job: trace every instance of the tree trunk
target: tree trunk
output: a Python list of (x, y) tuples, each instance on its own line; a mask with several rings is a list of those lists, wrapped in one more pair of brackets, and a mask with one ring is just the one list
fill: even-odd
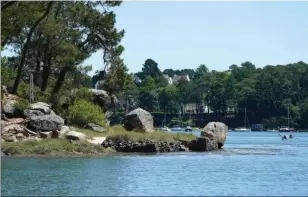
[(36, 65), (35, 73), (34, 78), (34, 83), (36, 86), (40, 86), (41, 84), (41, 79), (42, 79), (40, 71), (41, 65), (40, 66), (41, 60), (41, 32), (39, 35), (39, 44), (37, 50)]
[(15, 94), (17, 91), (20, 80), (22, 76), (22, 70), (24, 66), (26, 55), (28, 51), (30, 41), (33, 33), (35, 29), (39, 24), (49, 13), (51, 9), (52, 5), (55, 2), (50, 1), (48, 4), (46, 12), (37, 20), (31, 28), (27, 37), (27, 39), (22, 51), (22, 54), (20, 63), (18, 67), (17, 74), (12, 91), (12, 94)]
[(41, 90), (43, 93), (46, 90), (48, 83), (50, 68), (51, 61), (51, 57), (49, 56), (47, 55), (49, 55), (48, 51), (49, 51), (50, 42), (51, 38), (52, 37), (48, 36), (45, 48), (44, 55), (44, 64), (42, 76), (43, 80), (42, 79)]
[[(42, 76), (43, 80), (41, 86), (41, 91), (43, 92), (47, 89), (49, 77), (50, 75), (51, 66), (51, 62), (52, 58), (51, 59), (50, 44), (51, 40), (54, 39), (55, 39), (56, 36), (53, 36), (53, 38), (49, 35), (48, 34), (47, 41), (44, 54), (44, 64)], [(62, 2), (58, 2), (58, 6), (55, 15), (55, 20), (57, 20), (61, 3)]]
[(67, 66), (63, 68), (62, 69), (59, 74), (58, 78), (52, 92), (52, 94), (54, 94), (58, 93), (64, 81), (66, 73), (69, 71), (69, 67)]
[(51, 57), (49, 57), (47, 61), (48, 62), (46, 66), (43, 67), (42, 79), (41, 90), (43, 92), (47, 89), (48, 81), (50, 75), (51, 61)]

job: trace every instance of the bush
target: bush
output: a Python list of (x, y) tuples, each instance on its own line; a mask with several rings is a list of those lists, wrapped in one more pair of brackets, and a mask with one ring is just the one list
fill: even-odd
[(12, 66), (8, 65), (8, 62), (6, 57), (1, 57), (1, 81), (2, 85), (6, 85), (9, 90), (12, 86), (13, 86), (16, 74), (16, 72)]
[(73, 124), (79, 126), (83, 126), (87, 124), (88, 123), (93, 123), (97, 124), (101, 126), (105, 126), (105, 118), (103, 110), (98, 106), (83, 99), (79, 100), (75, 100), (73, 104), (69, 106), (68, 111), (68, 120), (70, 124)]
[(93, 96), (93, 93), (91, 91), (90, 92), (88, 88), (84, 88), (84, 87), (79, 89), (75, 92), (74, 92), (73, 96), (74, 100), (78, 100), (83, 99), (89, 101), (91, 101)]
[(20, 98), (16, 101), (18, 102), (14, 104), (14, 116), (18, 117), (22, 117), (23, 115), (23, 113), (24, 109), (28, 109), (29, 108), (29, 104), (28, 100), (21, 98)]
[(126, 113), (124, 108), (122, 107), (118, 108), (117, 108), (111, 116), (110, 119), (110, 125), (123, 124), (123, 121), (125, 118)]

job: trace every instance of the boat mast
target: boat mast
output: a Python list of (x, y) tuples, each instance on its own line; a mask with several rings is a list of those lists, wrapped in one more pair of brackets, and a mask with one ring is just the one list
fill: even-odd
[(163, 128), (165, 126), (166, 118), (166, 108), (165, 106), (165, 111), (163, 123)]
[(245, 108), (245, 112), (244, 123), (246, 129), (246, 106)]
[(288, 129), (289, 127), (289, 118), (290, 120), (289, 115), (289, 103), (288, 106)]

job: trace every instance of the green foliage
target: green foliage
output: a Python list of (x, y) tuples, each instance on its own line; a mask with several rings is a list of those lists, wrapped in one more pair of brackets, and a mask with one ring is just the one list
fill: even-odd
[(155, 83), (157, 87), (166, 87), (168, 85), (168, 81), (165, 77), (161, 75), (162, 76), (158, 76), (154, 78)]
[(73, 96), (74, 100), (82, 100), (91, 101), (92, 97), (93, 97), (93, 93), (91, 91), (90, 92), (88, 88), (83, 87), (79, 89), (78, 88), (75, 92), (74, 90)]
[(116, 93), (118, 93), (125, 88), (126, 85), (132, 80), (130, 76), (127, 73), (128, 70), (122, 59), (118, 58), (116, 58), (112, 63), (109, 69), (107, 74), (104, 79), (104, 82), (102, 88), (103, 89), (111, 93), (111, 94)]
[[(1, 15), (4, 25), (1, 31), (1, 47), (11, 47), (17, 54), (7, 62), (4, 59), (2, 62), (7, 64), (15, 70), (14, 76), (7, 66), (2, 69), (2, 76), (7, 86), (11, 87), (14, 80), (15, 82), (13, 93), (18, 92), (20, 82), (24, 82), (29, 83), (29, 70), (35, 71), (35, 84), (43, 92), (50, 88), (52, 94), (46, 95), (46, 98), (53, 97), (54, 100), (60, 92), (62, 87), (71, 89), (85, 87), (91, 88), (91, 77), (87, 74), (93, 68), (90, 66), (81, 66), (80, 64), (98, 50), (104, 51), (104, 62), (101, 63), (107, 66), (103, 69), (112, 70), (114, 66), (116, 71), (113, 79), (118, 79), (117, 83), (111, 83), (121, 87), (122, 77), (126, 70), (119, 72), (118, 66), (114, 64), (124, 50), (124, 47), (119, 44), (124, 35), (124, 30), (119, 30), (115, 28), (115, 13), (109, 10), (110, 7), (119, 6), (121, 2), (112, 3), (108, 2), (75, 1), (71, 2), (60, 1), (58, 2), (17, 2), (3, 11)], [(37, 78), (41, 78), (41, 82), (38, 82)], [(49, 83), (52, 78), (56, 79)], [(103, 12), (99, 11), (102, 9), (106, 10)], [(24, 89), (20, 91), (24, 94)], [(116, 87), (115, 91), (119, 91)]]
[(13, 81), (15, 78), (16, 74), (12, 66), (8, 65), (8, 61), (7, 58), (2, 56), (1, 59), (1, 83), (2, 85), (6, 85), (9, 89), (10, 88), (13, 86)]
[(82, 99), (80, 100), (75, 100), (73, 104), (69, 106), (68, 111), (68, 120), (70, 124), (78, 125), (79, 126), (83, 126), (87, 124), (88, 123), (94, 123), (103, 126), (105, 126), (105, 118), (104, 114), (102, 110), (99, 106)]
[(154, 60), (150, 59), (147, 59), (143, 65), (142, 72), (142, 76), (141, 74), (140, 78), (143, 79), (148, 76), (153, 77), (151, 78), (155, 78), (162, 75), (162, 73), (158, 67), (158, 62), (157, 64)]
[(110, 124), (112, 125), (121, 124), (125, 123), (123, 122), (125, 119), (125, 114), (126, 116), (125, 109), (122, 107), (118, 108), (114, 111), (114, 112), (110, 118)]
[(158, 94), (155, 90), (151, 91), (142, 90), (141, 92), (140, 90), (139, 99), (138, 97), (139, 102), (139, 106), (144, 109), (150, 112), (154, 111), (158, 111), (159, 104), (158, 101)]
[(171, 85), (161, 89), (160, 88), (159, 97), (160, 106), (163, 108), (161, 109), (170, 108), (172, 109), (172, 105), (170, 106), (169, 102), (173, 101), (177, 101), (179, 98), (179, 91), (176, 87), (176, 86)]
[(140, 88), (141, 90), (146, 91), (150, 91), (155, 89), (156, 87), (155, 81), (154, 80), (151, 76), (147, 76), (142, 82)]
[(18, 117), (22, 117), (23, 115), (23, 113), (24, 109), (28, 109), (29, 108), (29, 104), (28, 100), (21, 98), (20, 97), (14, 105), (14, 116)]

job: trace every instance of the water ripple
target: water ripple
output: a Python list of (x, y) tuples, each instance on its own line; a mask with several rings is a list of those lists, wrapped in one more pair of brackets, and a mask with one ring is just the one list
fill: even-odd
[(124, 155), (87, 158), (2, 158), (1, 179), (1, 191), (3, 195), (26, 196), (24, 195), (39, 196), (45, 195), (54, 196), (156, 196), (202, 196), (206, 195), (217, 196), (227, 195), (232, 196), (308, 196), (307, 182), (308, 176), (307, 166), (308, 162), (308, 134), (296, 134), (301, 140), (284, 142), (277, 138), (277, 134), (265, 133), (230, 133), (224, 149), (219, 151), (207, 152), (187, 152), (144, 155)]

